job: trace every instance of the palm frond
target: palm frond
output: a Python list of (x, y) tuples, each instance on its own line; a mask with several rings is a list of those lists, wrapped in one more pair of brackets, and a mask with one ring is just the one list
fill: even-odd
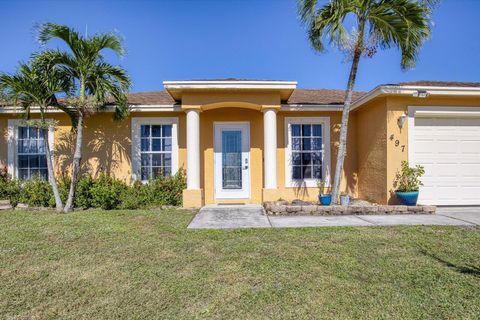
[(382, 0), (371, 6), (367, 16), (370, 27), (370, 32), (375, 35), (379, 42), (380, 46), (384, 48), (397, 47), (401, 52), (401, 67), (404, 69), (410, 68), (414, 66), (419, 51), (423, 43), (430, 37), (429, 8), (420, 2), (409, 0)]
[(117, 34), (113, 33), (104, 33), (106, 34), (101, 34), (93, 36), (92, 38), (88, 39), (88, 43), (95, 51), (99, 52), (104, 49), (109, 49), (113, 51), (120, 57), (125, 56), (125, 50), (122, 44), (122, 40)]
[(42, 44), (44, 44), (51, 40), (51, 39), (56, 38), (63, 40), (69, 47), (76, 56), (79, 52), (82, 41), (82, 36), (78, 32), (71, 28), (67, 26), (49, 22), (40, 25), (37, 27), (38, 31), (38, 41)]

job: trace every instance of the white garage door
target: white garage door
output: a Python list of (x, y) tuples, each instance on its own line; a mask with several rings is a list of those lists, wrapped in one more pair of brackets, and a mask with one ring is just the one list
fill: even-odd
[(471, 117), (465, 118), (452, 114), (450, 118), (417, 114), (414, 118), (414, 125), (409, 127), (409, 142), (411, 147), (409, 157), (411, 164), (419, 164), (425, 167), (425, 175), (422, 179), (424, 185), (420, 190), (419, 203), (423, 204), (446, 205), (480, 205), (480, 118)]

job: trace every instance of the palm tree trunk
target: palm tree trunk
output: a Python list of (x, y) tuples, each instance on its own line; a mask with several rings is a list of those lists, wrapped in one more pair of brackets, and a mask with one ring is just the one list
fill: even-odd
[(49, 127), (46, 122), (44, 116), (43, 111), (41, 115), (42, 125), (42, 129), (47, 128), (44, 137), (44, 146), (46, 154), (46, 158), (48, 175), (48, 180), (52, 188), (55, 200), (56, 210), (57, 212), (61, 212), (63, 209), (63, 203), (61, 199), (59, 191), (57, 182), (54, 174), (53, 159), (53, 153), (51, 152), (50, 145), (48, 138), (49, 134)]
[(84, 120), (82, 111), (79, 114), (78, 121), (76, 131), (76, 142), (74, 156), (72, 166), (72, 172), (70, 188), (68, 198), (63, 212), (71, 212), (73, 209), (75, 197), (76, 187), (79, 175), (81, 161), (82, 155), (83, 129), (83, 122)]
[(358, 67), (363, 47), (364, 23), (360, 22), (359, 27), (359, 32), (356, 44), (349, 76), (342, 115), (342, 119), (337, 157), (334, 180), (332, 191), (332, 200), (334, 204), (339, 204), (340, 188), (340, 184), (343, 173), (344, 159), (345, 160), (348, 129), (348, 123), (353, 91), (357, 74)]
[(63, 203), (61, 198), (56, 180), (54, 173), (53, 162), (53, 154), (50, 149), (50, 145), (48, 139), (48, 128), (46, 133), (47, 135), (44, 140), (44, 145), (46, 153), (46, 157), (48, 174), (48, 179), (53, 191), (54, 196), (55, 200), (56, 210), (57, 212), (61, 212), (63, 209)]

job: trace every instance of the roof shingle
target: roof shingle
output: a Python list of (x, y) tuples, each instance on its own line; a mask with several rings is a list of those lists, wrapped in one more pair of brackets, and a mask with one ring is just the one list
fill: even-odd
[[(332, 105), (339, 105), (343, 104), (345, 96), (345, 90), (323, 89), (296, 89), (286, 103), (291, 104), (309, 104)], [(364, 95), (367, 92), (359, 91), (353, 91), (353, 101), (354, 101)]]
[[(289, 104), (316, 104), (327, 105), (336, 104), (341, 105), (343, 102), (345, 94), (345, 90), (317, 89), (295, 89), (293, 93), (286, 103)], [(166, 91), (154, 91), (152, 92), (144, 92), (128, 93), (128, 102), (133, 105), (169, 105), (177, 103)], [(353, 97), (354, 101), (366, 93), (364, 92), (354, 92)]]

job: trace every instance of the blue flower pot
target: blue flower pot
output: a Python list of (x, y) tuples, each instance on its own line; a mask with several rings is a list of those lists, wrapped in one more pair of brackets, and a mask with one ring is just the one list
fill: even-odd
[(332, 201), (332, 195), (330, 194), (326, 194), (322, 195), (319, 195), (319, 201), (321, 205), (330, 205)]
[(419, 192), (419, 191), (404, 192), (396, 191), (396, 195), (402, 204), (409, 206), (415, 206), (417, 203)]

